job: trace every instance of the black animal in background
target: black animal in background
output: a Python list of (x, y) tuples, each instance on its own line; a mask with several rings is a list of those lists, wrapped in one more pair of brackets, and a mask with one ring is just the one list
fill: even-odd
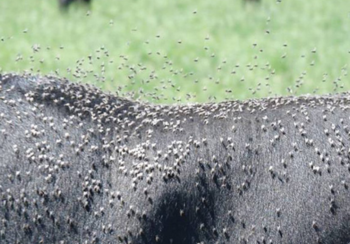
[(59, 4), (61, 8), (68, 8), (71, 3), (79, 1), (86, 3), (86, 4), (90, 4), (91, 2), (91, 0), (59, 0)]
[(0, 243), (128, 243), (147, 244), (232, 243), (346, 244), (350, 242), (350, 154), (350, 93), (327, 96), (276, 97), (266, 99), (192, 105), (164, 106), (139, 103), (104, 93), (90, 86), (72, 83), (59, 78), (9, 75), (2, 75), (0, 81)]

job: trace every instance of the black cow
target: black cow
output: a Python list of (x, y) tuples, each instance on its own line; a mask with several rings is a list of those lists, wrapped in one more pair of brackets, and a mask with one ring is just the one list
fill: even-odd
[(346, 244), (350, 242), (350, 165), (349, 161), (350, 139), (350, 93), (328, 96), (276, 97), (267, 99), (180, 106), (166, 106), (152, 105), (126, 100), (86, 85), (71, 83), (66, 80), (50, 77), (3, 75), (0, 80), (0, 243), (109, 243), (162, 244), (219, 243)]
[[(63, 8), (68, 8), (70, 4), (74, 2), (78, 1), (80, 0), (58, 0), (59, 2), (60, 7)], [(83, 2), (87, 4), (90, 4), (91, 2), (91, 0), (81, 0), (79, 1)]]

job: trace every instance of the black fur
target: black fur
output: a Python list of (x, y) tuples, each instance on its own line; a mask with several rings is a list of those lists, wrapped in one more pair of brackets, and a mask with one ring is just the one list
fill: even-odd
[[(59, 2), (60, 7), (63, 8), (67, 8), (74, 2), (79, 1), (79, 0), (58, 0)], [(90, 4), (91, 2), (91, 0), (80, 0), (82, 2), (87, 3), (85, 4)]]
[(346, 93), (328, 96), (278, 97), (258, 100), (236, 101), (213, 104), (174, 106), (149, 105), (123, 99), (87, 86), (52, 77), (4, 75), (0, 79), (0, 243), (172, 243), (176, 244), (199, 243), (273, 243), (308, 244), (312, 243), (343, 244), (350, 243), (350, 172), (349, 155), (350, 95)]

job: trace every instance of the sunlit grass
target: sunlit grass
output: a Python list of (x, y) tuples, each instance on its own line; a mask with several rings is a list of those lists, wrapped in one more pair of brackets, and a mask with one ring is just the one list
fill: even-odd
[(338, 0), (332, 1), (304, 0), (285, 1), (281, 2), (262, 0), (261, 4), (245, 4), (241, 1), (224, 0), (219, 2), (209, 0), (197, 1), (180, 0), (176, 1), (123, 1), (95, 0), (90, 9), (78, 4), (72, 5), (68, 12), (59, 11), (56, 1), (38, 0), (0, 1), (0, 67), (5, 72), (15, 72), (22, 73), (26, 70), (33, 73), (50, 74), (67, 77), (72, 80), (92, 83), (106, 90), (118, 91), (124, 97), (128, 91), (132, 97), (157, 102), (187, 102), (232, 99), (242, 99), (278, 95), (313, 93), (326, 93), (345, 90), (349, 90), (350, 86), (347, 76), (350, 45), (349, 39), (350, 33), (349, 16), (350, 2)]

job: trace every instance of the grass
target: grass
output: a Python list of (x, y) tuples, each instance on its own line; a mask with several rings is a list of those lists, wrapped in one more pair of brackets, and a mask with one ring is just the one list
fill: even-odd
[(350, 12), (350, 2), (342, 0), (327, 1), (313, 0), (298, 0), (277, 2), (273, 0), (262, 0), (260, 4), (244, 3), (240, 0), (223, 0), (219, 2), (210, 0), (189, 1), (185, 0), (170, 1), (158, 0), (148, 1), (132, 0), (126, 1), (94, 0), (90, 9), (80, 4), (73, 4), (67, 13), (59, 10), (56, 1), (40, 0), (13, 1), (3, 0), (0, 4), (0, 69), (4, 72), (51, 74), (77, 81), (92, 83), (106, 90), (117, 91), (119, 95), (160, 103), (220, 101), (228, 99), (243, 99), (279, 95), (314, 93), (322, 94), (350, 90), (350, 83), (347, 77), (350, 54)]

